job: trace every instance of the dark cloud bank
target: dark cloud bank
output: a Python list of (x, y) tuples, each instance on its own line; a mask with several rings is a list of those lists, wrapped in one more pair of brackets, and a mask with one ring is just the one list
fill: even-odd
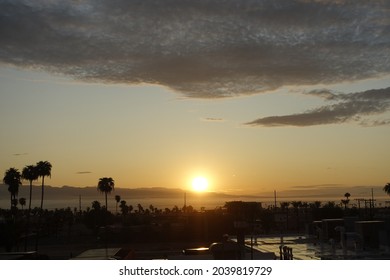
[(328, 101), (336, 101), (336, 103), (314, 109), (303, 113), (290, 115), (265, 117), (247, 123), (247, 125), (256, 125), (272, 127), (275, 126), (308, 126), (324, 124), (328, 124), (343, 123), (349, 121), (356, 121), (365, 126), (377, 126), (390, 124), (390, 120), (371, 120), (363, 119), (364, 116), (379, 114), (389, 110), (390, 106), (390, 88), (385, 88), (387, 89), (370, 90), (362, 92), (347, 94), (340, 94), (336, 95), (329, 91), (325, 90), (317, 91), (313, 91), (305, 94), (317, 96), (323, 98)]
[[(122, 83), (131, 84), (148, 83), (166, 86), (189, 97), (214, 98), (259, 93), (285, 86), (326, 84), (370, 78), (390, 74), (390, 1), (338, 0), (214, 0), (175, 0), (91, 1), (0, 0), (0, 62), (13, 65), (68, 75), (76, 79), (108, 83)], [(332, 105), (309, 112), (313, 118), (307, 123), (312, 125), (314, 118), (322, 119), (319, 123), (339, 122), (360, 114), (347, 115), (340, 106), (353, 104), (346, 100), (340, 100), (339, 105)], [(274, 121), (271, 116), (249, 123), (253, 125), (305, 125), (298, 118), (305, 118), (305, 114), (297, 114), (289, 121)], [(324, 117), (328, 111), (340, 111), (332, 122), (332, 116)]]

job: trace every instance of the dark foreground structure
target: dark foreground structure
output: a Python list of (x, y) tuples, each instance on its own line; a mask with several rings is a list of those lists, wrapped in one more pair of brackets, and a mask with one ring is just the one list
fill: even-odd
[(145, 209), (140, 205), (137, 211), (124, 211), (114, 214), (101, 207), (96, 206), (82, 212), (68, 208), (51, 211), (32, 211), (31, 215), (21, 210), (16, 211), (0, 210), (0, 259), (389, 259), (390, 243), (390, 208), (362, 209), (339, 207), (332, 204), (316, 207), (302, 204), (295, 207), (278, 207), (262, 208), (262, 203), (233, 201), (226, 203), (224, 207), (211, 210), (196, 211), (190, 207), (180, 209), (176, 207), (162, 210), (152, 207)]

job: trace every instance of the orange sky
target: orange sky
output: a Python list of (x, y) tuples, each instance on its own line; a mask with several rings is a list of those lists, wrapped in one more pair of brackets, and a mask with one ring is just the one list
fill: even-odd
[(95, 6), (91, 1), (58, 3), (43, 1), (27, 2), (18, 9), (6, 3), (0, 3), (0, 16), (4, 15), (0, 49), (0, 128), (2, 139), (0, 150), (0, 171), (15, 167), (20, 169), (41, 160), (49, 161), (53, 164), (52, 176), (47, 182), (52, 185), (95, 186), (100, 177), (113, 177), (118, 187), (176, 187), (190, 189), (193, 177), (204, 176), (209, 180), (209, 190), (231, 193), (254, 193), (277, 190), (287, 190), (295, 186), (327, 185), (358, 186), (381, 186), (390, 181), (390, 148), (390, 69), (388, 61), (388, 9), (383, 9), (384, 2), (362, 1), (357, 4), (336, 1), (293, 1), (289, 6), (283, 1), (231, 1), (221, 8), (211, 0), (202, 5), (188, 3), (166, 6), (153, 2), (138, 7), (133, 3)]

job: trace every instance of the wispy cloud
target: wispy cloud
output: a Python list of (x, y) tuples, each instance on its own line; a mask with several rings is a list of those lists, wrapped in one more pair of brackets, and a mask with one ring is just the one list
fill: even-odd
[(201, 119), (204, 121), (211, 122), (224, 122), (225, 120), (221, 118), (216, 118), (209, 117)]
[(91, 174), (93, 172), (87, 171), (80, 171), (78, 172), (75, 173), (81, 175), (87, 174)]
[(348, 94), (335, 94), (329, 91), (325, 90), (309, 92), (304, 94), (316, 95), (328, 101), (332, 101), (335, 103), (329, 105), (323, 106), (303, 113), (280, 116), (272, 116), (260, 118), (250, 122), (246, 123), (246, 125), (273, 127), (278, 126), (309, 126), (325, 124), (332, 124), (343, 123), (352, 121), (360, 123), (363, 126), (374, 126), (390, 124), (390, 120), (378, 120), (362, 119), (365, 117), (382, 113), (389, 109), (390, 109), (390, 88), (386, 88)]
[[(212, 98), (258, 93), (289, 85), (309, 85), (333, 83), (348, 80), (357, 80), (390, 73), (390, 9), (387, 1), (305, 0), (210, 0), (199, 1), (185, 0), (83, 1), (5, 0), (0, 2), (0, 62), (18, 66), (65, 74), (76, 79), (109, 83), (137, 84), (148, 83), (166, 86), (191, 97)], [(317, 119), (324, 119), (329, 107), (318, 113)], [(326, 123), (340, 120), (329, 117)], [(336, 106), (332, 110), (342, 110)]]
[(27, 153), (15, 153), (12, 155), (17, 156), (24, 156), (29, 154)]
[(288, 187), (291, 189), (303, 189), (301, 190), (312, 189), (314, 190), (321, 189), (339, 188), (344, 185), (339, 184), (336, 184), (330, 183), (332, 184), (324, 184), (312, 185), (294, 186)]
[(339, 201), (344, 198), (344, 194), (348, 191), (351, 195), (351, 200), (359, 198), (367, 198), (371, 197), (373, 189), (375, 193), (376, 198), (385, 199), (386, 195), (383, 191), (383, 186), (350, 186), (338, 184), (325, 184), (323, 185), (313, 186), (309, 186), (293, 187), (285, 190), (279, 191), (277, 193), (279, 201), (304, 200), (308, 200), (312, 201), (316, 200), (323, 201), (329, 200), (330, 201)]
[(326, 100), (333, 100), (337, 99), (337, 94), (330, 90), (325, 88), (321, 89), (318, 89), (312, 90), (308, 92), (304, 92), (302, 93), (309, 96), (313, 96), (322, 98)]

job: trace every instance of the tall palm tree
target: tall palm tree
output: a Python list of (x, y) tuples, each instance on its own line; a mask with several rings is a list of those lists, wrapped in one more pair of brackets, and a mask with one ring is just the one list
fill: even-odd
[(344, 209), (346, 210), (348, 205), (350, 201), (349, 197), (352, 195), (348, 192), (344, 194), (345, 199), (343, 199), (342, 198), (341, 203), (344, 204)]
[(387, 193), (386, 194), (390, 195), (390, 183), (388, 183), (384, 186), (383, 190)]
[[(29, 181), (29, 199), (28, 210), (27, 219), (26, 236), (28, 236), (30, 231), (30, 219), (31, 211), (32, 191), (32, 182), (38, 179), (38, 173), (37, 166), (35, 165), (28, 165), (23, 168), (22, 173), (22, 178)], [(27, 251), (28, 240), (26, 237), (25, 242), (25, 251)], [(22, 208), (23, 210), (23, 205), (21, 202)]]
[(17, 202), (17, 196), (21, 182), (21, 175), (17, 168), (9, 168), (5, 173), (4, 175), (3, 182), (9, 186), (8, 191), (10, 192), (11, 198), (10, 197), (11, 205), (11, 210), (16, 200), (16, 204)]
[(105, 202), (106, 210), (108, 210), (107, 205), (107, 194), (114, 190), (114, 186), (115, 186), (114, 180), (110, 177), (102, 177), (104, 178), (100, 178), (98, 184), (97, 189), (101, 192), (105, 194)]
[(344, 210), (348, 209), (347, 208), (347, 204), (348, 206), (349, 200), (347, 199), (341, 199), (341, 204), (344, 205)]
[(44, 193), (44, 178), (47, 176), (51, 177), (51, 172), (52, 166), (50, 162), (46, 161), (40, 161), (36, 164), (37, 174), (38, 172), (38, 177), (42, 177), (42, 181), (41, 200), (41, 210), (43, 209)]
[(26, 165), (22, 171), (22, 178), (29, 181), (30, 185), (29, 194), (29, 202), (28, 211), (30, 214), (31, 209), (32, 193), (32, 183), (33, 181), (38, 179), (38, 175), (37, 168), (35, 165)]

